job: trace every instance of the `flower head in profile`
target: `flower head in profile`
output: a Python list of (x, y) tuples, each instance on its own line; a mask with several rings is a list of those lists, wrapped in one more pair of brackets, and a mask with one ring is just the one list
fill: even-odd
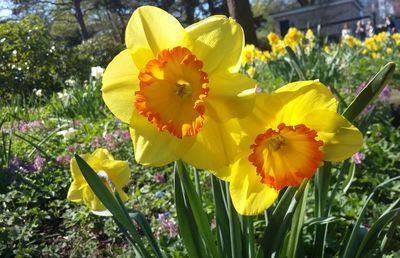
[(245, 64), (250, 63), (254, 60), (255, 56), (255, 52), (256, 50), (254, 45), (252, 44), (249, 44), (245, 45), (242, 55), (242, 64)]
[(272, 46), (278, 44), (280, 40), (279, 34), (278, 36), (277, 34), (273, 32), (269, 32), (269, 34), (267, 36), (268, 43)]
[(217, 176), (230, 182), (230, 191), (233, 203), (238, 213), (246, 215), (253, 215), (261, 213), (275, 202), (280, 190), (288, 186), (299, 186), (305, 178), (309, 178), (313, 176), (320, 165), (325, 161), (341, 161), (350, 157), (362, 147), (362, 133), (343, 117), (336, 113), (337, 105), (335, 98), (327, 87), (317, 81), (302, 81), (289, 84), (270, 94), (262, 93), (257, 96), (255, 108), (252, 115), (242, 120), (242, 127), (246, 134), (240, 143), (242, 151), (239, 159), (228, 168), (214, 172)]
[(303, 37), (303, 34), (298, 29), (294, 28), (289, 28), (288, 32), (287, 33), (284, 37), (283, 42), (284, 40), (285, 45), (291, 47), (292, 49), (296, 49), (296, 47), (300, 44)]
[[(91, 154), (80, 155), (91, 167), (103, 181), (107, 188), (112, 191), (113, 187), (119, 194), (122, 200), (125, 201), (129, 198), (121, 188), (128, 183), (130, 176), (130, 169), (127, 161), (114, 160), (113, 156), (105, 149), (98, 149)], [(107, 210), (91, 189), (81, 172), (75, 158), (70, 159), (70, 168), (73, 181), (68, 192), (67, 199), (73, 202), (83, 203), (93, 211), (102, 211)]]
[(234, 147), (240, 131), (234, 118), (246, 116), (252, 109), (254, 102), (255, 81), (239, 73), (244, 42), (243, 30), (233, 19), (222, 16), (213, 16), (185, 28), (172, 16), (159, 8), (145, 6), (137, 9), (133, 14), (128, 23), (125, 36), (127, 49), (118, 54), (105, 70), (102, 89), (104, 101), (113, 114), (121, 120), (129, 124), (135, 151), (135, 160), (143, 165), (162, 166), (180, 158), (197, 167), (207, 169), (220, 167), (230, 163), (237, 151)]

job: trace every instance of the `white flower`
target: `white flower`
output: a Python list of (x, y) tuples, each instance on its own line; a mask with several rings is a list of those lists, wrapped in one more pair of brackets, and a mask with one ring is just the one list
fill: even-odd
[(63, 100), (69, 97), (69, 95), (65, 89), (64, 90), (63, 92), (59, 92), (57, 93), (57, 97), (58, 99)]
[(43, 95), (42, 89), (37, 90), (35, 89), (34, 88), (34, 92), (37, 97), (42, 97)]
[(99, 79), (103, 76), (104, 70), (105, 69), (99, 66), (95, 66), (97, 67), (92, 67), (91, 70), (91, 76), (98, 80)]
[(13, 50), (12, 53), (13, 55), (17, 55), (17, 50)]
[(65, 85), (70, 86), (71, 87), (75, 85), (76, 81), (73, 79), (68, 79), (65, 81)]
[(56, 133), (58, 135), (60, 135), (64, 137), (64, 140), (68, 140), (68, 139), (72, 138), (77, 131), (77, 130), (71, 127), (72, 128), (66, 129), (68, 130), (63, 130)]

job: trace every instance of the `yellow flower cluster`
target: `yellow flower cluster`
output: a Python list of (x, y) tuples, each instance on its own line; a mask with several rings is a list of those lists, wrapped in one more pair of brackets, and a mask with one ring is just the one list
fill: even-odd
[[(250, 45), (243, 48), (244, 36), (242, 28), (232, 19), (221, 16), (213, 16), (185, 28), (172, 16), (159, 8), (145, 6), (137, 9), (129, 21), (126, 32), (126, 49), (117, 55), (105, 70), (102, 89), (104, 102), (114, 115), (129, 125), (135, 152), (135, 159), (139, 164), (151, 166), (163, 166), (180, 159), (198, 168), (213, 171), (214, 175), (228, 182), (233, 205), (240, 214), (253, 215), (261, 213), (275, 202), (280, 190), (288, 186), (299, 186), (304, 179), (312, 177), (323, 161), (335, 162), (349, 158), (362, 147), (362, 133), (345, 118), (337, 113), (337, 101), (329, 89), (317, 80), (290, 83), (271, 93), (256, 92), (256, 82), (239, 72), (241, 63), (248, 63), (255, 59), (266, 60), (270, 58), (270, 53), (260, 51)], [(116, 190), (122, 194), (121, 188), (129, 178), (129, 168), (125, 162), (115, 160), (103, 149), (91, 155), (83, 156), (99, 175), (114, 182)], [(74, 181), (67, 198), (73, 201), (85, 202), (91, 209), (98, 210), (105, 209), (93, 196), (76, 165), (76, 161), (71, 160), (71, 168)], [(272, 48), (272, 55), (283, 55), (285, 45), (295, 49), (301, 44), (303, 34), (292, 27), (282, 41), (276, 34), (269, 34), (268, 39)], [(250, 67), (247, 72), (251, 78), (256, 71)], [(306, 36), (307, 41), (314, 41), (310, 31)]]

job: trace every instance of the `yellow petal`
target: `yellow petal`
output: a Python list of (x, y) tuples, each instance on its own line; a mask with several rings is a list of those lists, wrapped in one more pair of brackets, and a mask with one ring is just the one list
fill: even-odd
[(333, 95), (328, 88), (318, 81), (299, 81), (284, 86), (271, 95), (276, 98), (279, 99), (283, 107), (277, 116), (277, 120), (288, 125), (293, 125), (302, 124), (306, 115), (314, 110), (325, 109), (336, 111), (337, 107), (337, 102)]
[(277, 198), (279, 191), (276, 190), (265, 185), (260, 182), (261, 178), (256, 172), (256, 169), (245, 157), (232, 165), (232, 174), (230, 178), (230, 193), (234, 207), (239, 214), (246, 215), (256, 215), (261, 213), (273, 204)]
[[(77, 182), (72, 182), (72, 183), (68, 191), (67, 198), (69, 201), (76, 202), (82, 202), (83, 200), (82, 194), (82, 190), (83, 190), (85, 186), (81, 184), (75, 183)], [(87, 185), (86, 183), (85, 185)]]
[(176, 47), (177, 46), (190, 47), (191, 43), (190, 38), (185, 30), (176, 18), (171, 15), (160, 8), (148, 6), (144, 6), (135, 10), (127, 25), (125, 37), (126, 45), (128, 49), (134, 49), (138, 47), (147, 48), (152, 50), (154, 56), (162, 50)]
[(241, 26), (232, 19), (219, 15), (217, 16), (212, 16), (196, 23), (186, 28), (186, 29), (190, 36), (194, 40), (193, 51), (192, 51), (204, 64), (204, 70), (210, 75), (217, 69), (226, 71), (235, 72), (239, 71), (241, 54), (244, 44), (244, 35)]
[(257, 93), (256, 95), (254, 109), (246, 118), (239, 120), (240, 125), (246, 136), (241, 139), (242, 143), (240, 148), (246, 149), (246, 151), (250, 150), (250, 145), (253, 144), (256, 137), (258, 135), (265, 132), (268, 128), (276, 128), (280, 122), (276, 120), (276, 115), (280, 110), (282, 105), (279, 100), (279, 99), (274, 97), (270, 94), (264, 93)]
[(107, 67), (104, 74), (102, 82), (102, 94), (104, 101), (113, 114), (125, 123), (129, 123), (132, 117), (132, 113), (135, 111), (134, 108), (135, 91), (137, 91), (139, 87), (138, 74), (139, 73), (133, 61), (132, 56), (128, 50), (124, 50), (116, 56), (113, 60)]
[(225, 72), (219, 72), (210, 77), (209, 85), (210, 91), (206, 101), (206, 111), (208, 115), (212, 116), (215, 120), (224, 121), (231, 118), (240, 118), (250, 113), (253, 108), (255, 100), (255, 90), (256, 82), (253, 80), (241, 74), (237, 73), (233, 74)]
[(133, 142), (135, 154), (135, 160), (142, 165), (159, 166), (163, 166), (178, 159), (191, 147), (195, 140), (195, 137), (185, 137), (180, 139), (167, 132), (162, 132), (160, 131), (144, 117), (140, 115), (135, 115), (132, 123), (135, 124), (135, 128), (130, 128), (131, 137)]
[(90, 188), (91, 187), (85, 187), (83, 191), (83, 201), (89, 208), (90, 209), (96, 211), (102, 211), (106, 210), (105, 206), (102, 203), (93, 192)]
[(197, 137), (195, 142), (191, 148), (182, 156), (182, 159), (188, 163), (196, 167), (201, 169), (216, 170), (221, 168), (227, 166), (235, 160), (239, 150), (238, 144), (242, 135), (238, 122), (234, 119), (230, 120), (225, 123), (218, 123), (209, 117), (205, 117), (204, 125)]
[(131, 173), (128, 162), (124, 161), (116, 160), (106, 160), (102, 162), (102, 167), (104, 171), (106, 171), (109, 176), (116, 187), (118, 189), (122, 188), (124, 186), (128, 183)]
[(304, 121), (306, 126), (317, 131), (318, 139), (324, 141), (323, 150), (324, 155), (323, 159), (329, 161), (341, 161), (348, 158), (361, 149), (363, 142), (363, 137), (360, 131), (343, 117), (335, 112), (328, 110), (315, 110), (306, 116)]
[[(72, 158), (70, 161), (70, 168), (71, 174), (73, 181), (79, 185), (83, 183), (86, 183), (86, 181), (84, 178), (78, 165), (75, 158)], [(91, 155), (87, 154), (80, 155), (80, 157), (86, 161), (89, 157)]]

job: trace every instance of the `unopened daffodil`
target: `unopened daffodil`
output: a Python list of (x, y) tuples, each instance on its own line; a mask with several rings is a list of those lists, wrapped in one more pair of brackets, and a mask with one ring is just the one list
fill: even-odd
[[(98, 149), (91, 154), (85, 154), (80, 156), (98, 175), (103, 181), (107, 188), (112, 191), (117, 191), (123, 201), (126, 201), (128, 198), (126, 194), (122, 189), (128, 182), (131, 174), (128, 161), (114, 160), (113, 156), (105, 149)], [(68, 192), (67, 199), (73, 202), (83, 203), (93, 211), (104, 211), (106, 209), (100, 200), (96, 196), (82, 174), (75, 158), (72, 158), (70, 162), (70, 169), (73, 181)]]
[(244, 42), (243, 29), (234, 20), (221, 15), (212, 16), (185, 28), (171, 15), (159, 8), (145, 6), (137, 9), (133, 14), (127, 26), (125, 40), (127, 49), (118, 54), (108, 66), (104, 74), (102, 91), (104, 101), (113, 114), (121, 120), (129, 124), (135, 151), (135, 161), (144, 165), (161, 166), (176, 160), (181, 159), (199, 168), (210, 169), (220, 167), (230, 163), (237, 151), (235, 147), (236, 141), (240, 136), (240, 130), (233, 118), (242, 117), (251, 111), (254, 103), (255, 82), (246, 76), (238, 73)]
[(233, 203), (238, 213), (245, 215), (253, 215), (261, 213), (267, 208), (271, 206), (277, 198), (280, 190), (288, 186), (299, 186), (305, 178), (311, 178), (324, 161), (341, 161), (350, 157), (361, 148), (363, 139), (361, 132), (342, 116), (336, 113), (337, 101), (327, 87), (317, 81), (302, 81), (289, 84), (270, 94), (260, 93), (257, 97), (255, 108), (252, 115), (242, 120), (242, 127), (246, 135), (241, 140), (241, 146), (242, 152), (239, 159), (228, 168), (214, 172), (217, 176), (230, 182), (230, 192)]

